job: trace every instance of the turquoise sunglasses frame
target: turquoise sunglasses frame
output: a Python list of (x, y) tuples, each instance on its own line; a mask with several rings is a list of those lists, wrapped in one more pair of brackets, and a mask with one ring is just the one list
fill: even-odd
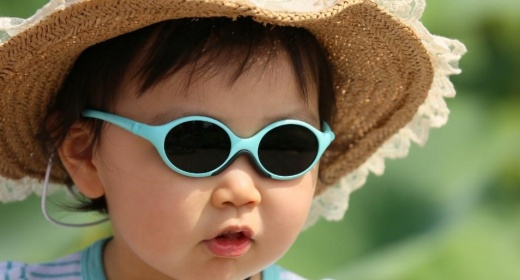
[[(156, 126), (144, 124), (124, 117), (100, 111), (92, 110), (85, 110), (82, 114), (84, 117), (102, 120), (115, 125), (145, 139), (154, 145), (160, 156), (167, 166), (176, 172), (185, 176), (199, 178), (217, 175), (230, 165), (237, 156), (243, 153), (249, 154), (257, 170), (267, 177), (279, 180), (289, 180), (297, 178), (310, 171), (319, 160), (328, 146), (334, 140), (335, 136), (328, 124), (324, 122), (322, 126), (323, 131), (319, 130), (307, 123), (299, 120), (289, 119), (277, 121), (268, 125), (252, 136), (248, 138), (242, 138), (237, 136), (223, 123), (213, 118), (201, 116), (191, 116), (179, 118), (165, 124)], [(231, 147), (227, 159), (220, 165), (212, 171), (201, 173), (194, 173), (185, 171), (175, 166), (169, 159), (166, 154), (164, 147), (165, 139), (172, 128), (178, 125), (190, 121), (202, 121), (214, 124), (222, 128), (229, 136), (231, 143)], [(273, 129), (285, 125), (295, 125), (302, 126), (310, 130), (316, 137), (318, 141), (318, 151), (314, 160), (308, 168), (298, 174), (287, 176), (281, 176), (271, 172), (264, 168), (259, 159), (258, 154), (258, 148), (263, 136)]]

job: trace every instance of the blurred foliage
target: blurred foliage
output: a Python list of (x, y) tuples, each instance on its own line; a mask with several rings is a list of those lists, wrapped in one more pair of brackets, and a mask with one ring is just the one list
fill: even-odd
[[(302, 234), (293, 247), (279, 263), (312, 279), (325, 278), (367, 280), (388, 280), (479, 279), (520, 280), (520, 147), (520, 11), (517, 0), (478, 1), (474, 0), (427, 0), (428, 4), (423, 20), (432, 33), (459, 39), (465, 43), (469, 51), (461, 63), (463, 74), (452, 78), (458, 91), (457, 98), (447, 101), (452, 111), (448, 125), (441, 129), (432, 131), (426, 148), (413, 147), (407, 160), (386, 161), (387, 168), (384, 177), (371, 176), (364, 187), (352, 195), (348, 212), (342, 222), (334, 223), (322, 221)], [(51, 259), (76, 250), (109, 233), (108, 225), (81, 230), (59, 228), (46, 223), (39, 212), (38, 198), (33, 197), (24, 202), (0, 205), (0, 259), (14, 259), (34, 262)], [(29, 17), (46, 0), (0, 0), (0, 16)]]

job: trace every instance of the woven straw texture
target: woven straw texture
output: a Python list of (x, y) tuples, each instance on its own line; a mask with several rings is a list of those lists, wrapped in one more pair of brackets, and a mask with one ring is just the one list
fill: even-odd
[[(339, 219), (346, 208), (348, 196), (368, 175), (367, 163), (385, 158), (402, 156), (409, 149), (405, 145), (392, 154), (381, 155), (381, 149), (387, 149), (398, 138), (399, 143), (424, 142), (422, 134), (416, 133), (445, 122), (448, 108), (440, 110), (445, 116), (435, 122), (434, 115), (422, 109), (434, 97), (439, 105), (445, 104), (441, 97), (452, 95), (453, 88), (446, 76), (459, 72), (457, 67), (449, 64), (458, 61), (465, 49), (459, 42), (431, 36), (418, 21), (425, 1), (372, 1), (352, 0), (340, 1), (320, 11), (315, 5), (308, 8), (293, 1), (249, 1), (95, 0), (52, 1), (31, 19), (24, 21), (0, 18), (0, 62), (0, 174), (7, 179), (0, 179), (0, 201), (22, 199), (29, 193), (38, 189), (37, 182), (43, 177), (48, 158), (34, 138), (47, 108), (77, 56), (88, 46), (160, 21), (182, 17), (249, 16), (260, 22), (301, 27), (309, 29), (328, 51), (333, 67), (333, 74), (338, 101), (336, 107), (337, 119), (331, 125), (336, 134), (336, 139), (322, 158), (320, 169), (322, 181), (310, 219), (310, 224), (320, 216), (330, 219)], [(67, 174), (56, 165), (52, 172), (52, 181), (62, 183)], [(292, 4), (299, 12), (285, 11)], [(444, 66), (445, 73), (439, 73), (438, 66)], [(439, 54), (450, 54), (451, 56), (439, 59)], [(20, 197), (9, 196), (20, 191)], [(327, 6), (330, 1), (317, 1)], [(333, 197), (344, 200), (338, 202)], [(357, 179), (351, 182), (352, 175)]]

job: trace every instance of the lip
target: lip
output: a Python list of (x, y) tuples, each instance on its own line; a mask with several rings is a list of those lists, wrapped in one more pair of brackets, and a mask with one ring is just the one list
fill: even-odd
[(231, 226), (225, 228), (222, 230), (212, 238), (204, 241), (207, 248), (212, 254), (218, 257), (225, 258), (237, 258), (242, 256), (246, 254), (249, 250), (251, 246), (254, 241), (253, 237), (254, 233), (249, 227), (243, 226)]

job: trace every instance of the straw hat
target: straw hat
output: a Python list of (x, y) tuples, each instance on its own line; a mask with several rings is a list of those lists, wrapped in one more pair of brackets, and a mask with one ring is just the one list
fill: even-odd
[[(32, 192), (38, 192), (49, 159), (34, 138), (46, 110), (79, 54), (85, 49), (97, 43), (160, 21), (185, 17), (248, 16), (259, 22), (308, 28), (328, 52), (333, 68), (334, 85), (338, 101), (336, 105), (336, 121), (331, 124), (336, 134), (336, 139), (321, 160), (320, 170), (323, 186), (315, 199), (309, 222), (313, 223), (320, 215), (328, 219), (340, 219), (346, 209), (349, 193), (363, 184), (369, 172), (381, 174), (384, 168), (384, 159), (406, 156), (411, 141), (421, 144), (425, 142), (429, 128), (444, 125), (449, 112), (442, 97), (452, 97), (455, 92), (447, 76), (460, 72), (456, 65), (466, 48), (457, 41), (430, 35), (419, 21), (425, 4), (423, 0), (230, 0), (52, 0), (28, 20), (0, 17), (0, 202), (22, 200)], [(63, 170), (55, 166), (50, 174), (55, 185), (63, 183), (66, 175)]]

